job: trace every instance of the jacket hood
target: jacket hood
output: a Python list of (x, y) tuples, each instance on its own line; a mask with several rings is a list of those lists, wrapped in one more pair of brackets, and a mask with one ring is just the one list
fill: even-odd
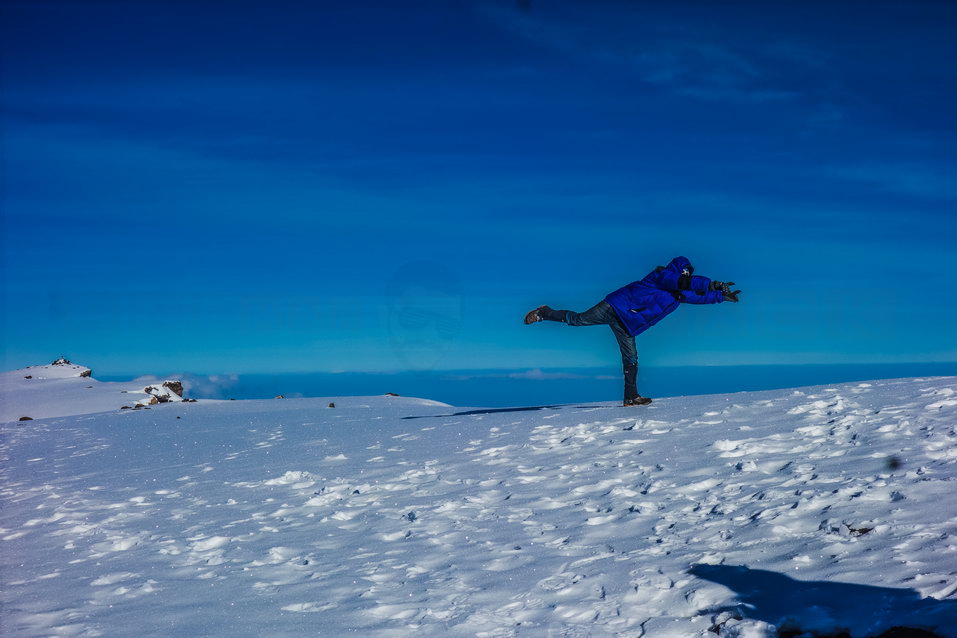
[(688, 268), (689, 274), (693, 274), (694, 268), (689, 260), (683, 256), (678, 256), (671, 261), (666, 268), (675, 272), (680, 275), (684, 269)]

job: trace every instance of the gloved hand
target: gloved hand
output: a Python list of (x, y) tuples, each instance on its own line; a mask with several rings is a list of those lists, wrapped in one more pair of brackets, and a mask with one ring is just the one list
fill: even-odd
[(721, 290), (725, 295), (729, 294), (731, 290), (731, 286), (735, 286), (735, 282), (724, 282), (713, 280), (710, 285), (710, 290), (714, 291), (717, 290)]
[(732, 292), (724, 291), (724, 300), (736, 303), (739, 302), (738, 296), (741, 292), (741, 290), (737, 290)]

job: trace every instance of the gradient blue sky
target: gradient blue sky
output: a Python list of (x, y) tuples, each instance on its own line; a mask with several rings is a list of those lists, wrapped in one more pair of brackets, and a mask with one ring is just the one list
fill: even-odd
[(683, 308), (638, 339), (643, 365), (957, 361), (953, 280), (957, 257), (957, 104), (957, 4), (949, 2), (447, 2), (162, 2), (3, 2), (2, 369), (46, 362), (62, 353), (105, 374), (186, 371), (201, 373), (614, 366), (618, 351), (608, 329), (521, 324), (523, 312), (540, 304), (580, 310), (680, 253), (689, 257), (702, 275), (739, 282), (743, 303)]

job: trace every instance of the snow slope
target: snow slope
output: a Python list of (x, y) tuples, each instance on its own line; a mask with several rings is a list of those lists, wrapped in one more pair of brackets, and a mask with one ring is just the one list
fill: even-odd
[(507, 409), (463, 409), (400, 396), (161, 404), (145, 409), (0, 424), (3, 479), (0, 524), (0, 632), (5, 636), (413, 636), (527, 636), (772, 637), (785, 630), (825, 633), (845, 629), (855, 638), (875, 636), (894, 626), (920, 627), (957, 638), (957, 378), (926, 378), (660, 400), (642, 409), (599, 404)]
[(125, 405), (132, 408), (138, 403), (142, 406), (151, 405), (154, 397), (158, 399), (180, 401), (181, 397), (162, 384), (179, 383), (172, 380), (154, 382), (147, 384), (141, 381), (118, 382), (100, 382), (92, 378), (89, 368), (61, 359), (49, 365), (30, 366), (18, 370), (0, 373), (0, 421), (18, 421), (22, 416), (33, 419), (94, 413), (116, 410)]

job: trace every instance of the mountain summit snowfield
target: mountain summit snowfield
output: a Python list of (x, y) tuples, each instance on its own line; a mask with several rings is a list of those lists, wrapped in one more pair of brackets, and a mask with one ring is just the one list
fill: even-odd
[[(169, 402), (138, 409), (89, 412), (76, 397), (101, 391), (85, 378), (60, 385), (64, 391), (23, 390), (19, 382), (1, 385), (0, 401), (35, 418), (21, 423), (8, 413), (0, 427), (3, 478), (0, 523), (0, 632), (5, 636), (465, 636), (646, 636), (650, 638), (816, 636), (957, 636), (957, 377), (900, 379), (759, 392), (667, 398), (637, 409), (602, 403), (495, 409), (458, 408), (426, 400), (392, 396), (240, 401)], [(29, 396), (42, 396), (42, 405), (29, 406)]]
[(94, 413), (126, 408), (136, 409), (162, 402), (182, 401), (183, 387), (179, 380), (159, 380), (154, 377), (144, 378), (126, 383), (100, 382), (92, 378), (92, 370), (61, 358), (48, 365), (33, 366), (0, 374), (0, 422)]

